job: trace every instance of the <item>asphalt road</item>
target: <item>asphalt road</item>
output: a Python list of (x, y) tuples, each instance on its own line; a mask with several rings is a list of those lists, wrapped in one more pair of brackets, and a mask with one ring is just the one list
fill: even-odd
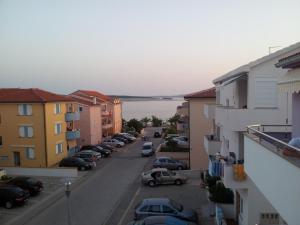
[[(85, 180), (72, 191), (70, 198), (71, 213), (72, 225), (81, 225), (85, 224), (96, 225), (117, 225), (121, 217), (120, 210), (123, 206), (125, 207), (133, 196), (139, 186), (139, 176), (149, 162), (150, 158), (141, 158), (140, 153), (140, 149), (142, 145), (142, 141), (139, 139), (134, 143), (129, 145), (123, 150), (115, 154), (109, 159), (105, 159), (103, 166), (96, 171), (92, 172), (91, 176)], [(25, 224), (28, 225), (60, 225), (67, 224), (67, 200), (65, 196), (40, 214), (33, 217), (33, 219)], [(151, 139), (154, 142), (155, 148), (162, 139)], [(151, 136), (154, 129), (149, 129), (145, 130), (147, 135)]]

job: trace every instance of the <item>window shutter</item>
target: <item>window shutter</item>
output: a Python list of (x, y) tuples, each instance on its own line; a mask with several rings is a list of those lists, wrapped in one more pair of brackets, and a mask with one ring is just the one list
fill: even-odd
[(273, 108), (278, 107), (277, 100), (278, 102), (277, 85), (277, 79), (265, 77), (255, 78), (255, 107), (269, 108)]
[(19, 115), (23, 115), (23, 105), (21, 104), (22, 105), (18, 105), (18, 111)]
[(26, 107), (27, 105), (27, 115), (32, 115), (32, 105), (27, 104)]
[(55, 134), (58, 134), (57, 124), (55, 124)]
[(33, 137), (33, 128), (31, 127), (27, 127), (28, 129), (28, 137)]
[(20, 137), (25, 137), (25, 131), (24, 127), (19, 127), (19, 133)]

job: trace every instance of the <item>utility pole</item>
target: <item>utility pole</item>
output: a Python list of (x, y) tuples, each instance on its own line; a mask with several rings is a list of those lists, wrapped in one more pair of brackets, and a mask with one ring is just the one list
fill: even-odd
[(70, 202), (69, 198), (71, 193), (71, 182), (69, 181), (65, 183), (65, 192), (67, 199), (67, 217), (68, 225), (72, 225), (71, 218), (71, 213)]

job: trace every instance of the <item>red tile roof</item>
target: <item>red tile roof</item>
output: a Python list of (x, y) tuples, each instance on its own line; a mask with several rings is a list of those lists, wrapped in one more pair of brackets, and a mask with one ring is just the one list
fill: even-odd
[(24, 89), (20, 88), (0, 88), (0, 103), (30, 103), (28, 102), (35, 103), (56, 102), (68, 102), (73, 101), (73, 99), (67, 96), (53, 93), (43, 90), (35, 88)]
[(110, 97), (103, 94), (99, 92), (91, 90), (79, 90), (75, 92), (72, 94), (82, 93), (87, 95), (90, 96), (96, 97), (100, 99), (101, 100), (105, 101), (109, 101), (110, 99)]
[(216, 98), (216, 94), (215, 87), (213, 87), (211, 88), (197, 92), (196, 92), (189, 94), (185, 95), (184, 97), (185, 99), (196, 98)]

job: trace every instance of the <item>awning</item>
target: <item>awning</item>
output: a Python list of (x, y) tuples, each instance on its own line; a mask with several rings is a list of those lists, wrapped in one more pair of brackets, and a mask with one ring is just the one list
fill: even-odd
[(239, 74), (238, 74), (235, 76), (223, 82), (220, 86), (225, 86), (229, 84), (234, 82), (239, 79), (243, 76), (245, 76), (249, 73), (244, 72)]
[(278, 82), (279, 91), (282, 92), (290, 92), (288, 93), (299, 92), (300, 90), (300, 67), (299, 69), (295, 69), (287, 71), (287, 72)]

